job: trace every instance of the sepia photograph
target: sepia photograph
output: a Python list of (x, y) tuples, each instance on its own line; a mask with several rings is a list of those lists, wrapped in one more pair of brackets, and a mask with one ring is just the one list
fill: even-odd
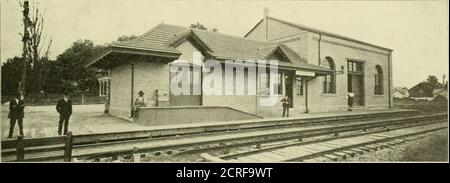
[[(426, 1), (208, 1), (96, 0), (92, 1), (60, 0), (0, 0), (1, 80), (1, 163), (236, 163), (239, 168), (239, 163), (382, 163), (429, 162), (448, 163), (448, 97), (449, 59), (448, 0)], [(220, 170), (230, 177), (249, 176), (269, 177), (273, 167), (267, 164), (265, 168)], [(222, 174), (183, 167), (173, 174), (177, 177), (200, 177), (205, 179)]]

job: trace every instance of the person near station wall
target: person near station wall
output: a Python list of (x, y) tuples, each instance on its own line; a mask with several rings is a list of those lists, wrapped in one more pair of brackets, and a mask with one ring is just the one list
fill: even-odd
[(130, 117), (132, 118), (136, 118), (136, 114), (138, 110), (139, 107), (146, 107), (146, 99), (144, 95), (144, 92), (143, 91), (139, 91), (139, 96), (135, 99), (134, 104), (132, 108), (131, 115)]
[(353, 101), (355, 94), (351, 91), (353, 90), (349, 90), (346, 99), (347, 97), (348, 103), (348, 107), (349, 105), (348, 111), (352, 111)]
[(283, 110), (282, 117), (289, 117), (289, 111), (290, 99), (286, 94), (281, 101), (282, 103)]

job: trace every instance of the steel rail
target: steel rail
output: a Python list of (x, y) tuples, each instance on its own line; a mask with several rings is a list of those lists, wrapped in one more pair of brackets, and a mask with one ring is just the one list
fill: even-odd
[[(290, 129), (289, 131), (285, 132), (272, 133), (270, 132), (257, 135), (248, 135), (242, 134), (242, 136), (232, 137), (223, 137), (210, 140), (199, 140), (192, 142), (173, 142), (179, 139), (170, 139), (172, 142), (161, 142), (155, 145), (144, 143), (159, 140), (157, 139), (152, 139), (137, 141), (130, 141), (106, 143), (81, 146), (74, 147), (75, 154), (74, 156), (82, 159), (84, 157), (88, 159), (95, 158), (106, 157), (116, 155), (121, 155), (133, 153), (138, 153), (170, 150), (172, 151), (183, 148), (201, 147), (202, 146), (214, 144), (222, 144), (222, 147), (231, 142), (254, 140), (254, 142), (248, 142), (256, 144), (264, 142), (285, 140), (290, 139), (311, 137), (321, 135), (339, 133), (358, 130), (396, 125), (401, 124), (412, 123), (420, 121), (433, 119), (436, 120), (440, 118), (446, 118), (448, 114), (435, 114), (431, 115), (422, 115), (410, 117), (381, 120), (377, 122), (362, 123), (336, 126), (324, 127), (313, 129)], [(109, 147), (115, 147), (119, 149), (108, 150), (104, 150)], [(104, 149), (99, 151), (100, 147)], [(228, 148), (234, 144), (230, 144)], [(224, 136), (231, 136), (229, 135), (221, 135)]]

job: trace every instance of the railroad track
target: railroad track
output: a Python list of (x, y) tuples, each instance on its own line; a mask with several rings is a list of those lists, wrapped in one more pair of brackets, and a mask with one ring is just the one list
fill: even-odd
[[(101, 137), (90, 138), (91, 142), (89, 144), (87, 138), (79, 140), (73, 148), (73, 157), (79, 160), (85, 161), (98, 160), (104, 158), (130, 157), (131, 154), (137, 154), (141, 157), (146, 156), (159, 156), (163, 155), (176, 156), (192, 153), (205, 152), (219, 149), (252, 146), (258, 147), (262, 144), (274, 143), (296, 139), (303, 139), (329, 135), (331, 134), (336, 135), (353, 131), (374, 129), (379, 128), (393, 128), (397, 126), (417, 124), (425, 121), (432, 122), (442, 121), (447, 118), (447, 114), (417, 115), (413, 116), (409, 113), (393, 114), (358, 116), (334, 117), (320, 119), (302, 120), (289, 119), (276, 123), (271, 123), (267, 122), (258, 124), (254, 123), (244, 124), (239, 127), (233, 126), (226, 127), (221, 125), (204, 128), (202, 133), (186, 133), (181, 133), (181, 136), (166, 135), (171, 133), (175, 134), (175, 130), (158, 137), (148, 138), (149, 133), (154, 135), (158, 132), (138, 132), (142, 136), (136, 135), (132, 136), (127, 134), (126, 137), (133, 137), (131, 140), (117, 134), (112, 138), (104, 138), (112, 134), (100, 134)], [(62, 155), (60, 151), (42, 150), (27, 155), (30, 161), (42, 161), (55, 160)]]
[(396, 145), (403, 143), (407, 141), (424, 137), (428, 133), (449, 128), (446, 124), (440, 123), (442, 124), (426, 125), (417, 125), (406, 128), (401, 128), (394, 130), (388, 132), (390, 133), (380, 132), (356, 136), (334, 139), (328, 139), (323, 141), (312, 143), (307, 143), (299, 145), (292, 145), (287, 146), (267, 149), (258, 151), (235, 153), (230, 155), (226, 155), (216, 158), (220, 161), (225, 162), (287, 162), (292, 161), (311, 162), (338, 161), (338, 160), (356, 156), (358, 154), (362, 154), (366, 152), (374, 151)]
[[(81, 145), (85, 145), (105, 143), (110, 142), (127, 141), (158, 138), (160, 139), (177, 137), (192, 136), (213, 133), (217, 134), (222, 133), (227, 133), (231, 131), (249, 131), (263, 129), (290, 127), (297, 126), (296, 127), (313, 125), (339, 123), (345, 123), (350, 121), (359, 120), (363, 121), (367, 119), (374, 119), (390, 117), (398, 117), (412, 115), (415, 111), (408, 110), (404, 111), (389, 111), (378, 113), (364, 114), (352, 113), (340, 116), (328, 116), (317, 118), (286, 118), (274, 120), (273, 119), (259, 120), (250, 120), (228, 123), (194, 124), (187, 126), (178, 126), (156, 127), (149, 130), (115, 132), (109, 133), (87, 134), (75, 135), (73, 142), (74, 146)], [(64, 144), (46, 145), (61, 141), (61, 137), (46, 137), (42, 138), (35, 138), (27, 139), (29, 144), (33, 144), (33, 147), (26, 147), (25, 152), (27, 155), (27, 161), (45, 161), (62, 159), (63, 155), (56, 152), (52, 154), (52, 151), (60, 151), (65, 148)], [(2, 161), (14, 161), (16, 152), (14, 140), (6, 140), (2, 142)]]

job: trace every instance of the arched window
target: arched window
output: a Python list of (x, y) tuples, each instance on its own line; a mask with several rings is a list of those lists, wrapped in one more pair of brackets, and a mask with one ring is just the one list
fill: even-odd
[[(331, 75), (327, 75), (323, 76), (323, 93), (329, 93), (333, 94), (336, 93), (336, 89), (335, 85), (336, 81), (335, 72), (333, 72)], [(335, 64), (332, 58), (330, 57), (324, 57), (326, 58), (322, 61), (321, 66), (329, 69), (335, 71)]]
[(376, 65), (374, 75), (374, 94), (377, 95), (383, 95), (383, 73), (382, 69), (380, 65)]

